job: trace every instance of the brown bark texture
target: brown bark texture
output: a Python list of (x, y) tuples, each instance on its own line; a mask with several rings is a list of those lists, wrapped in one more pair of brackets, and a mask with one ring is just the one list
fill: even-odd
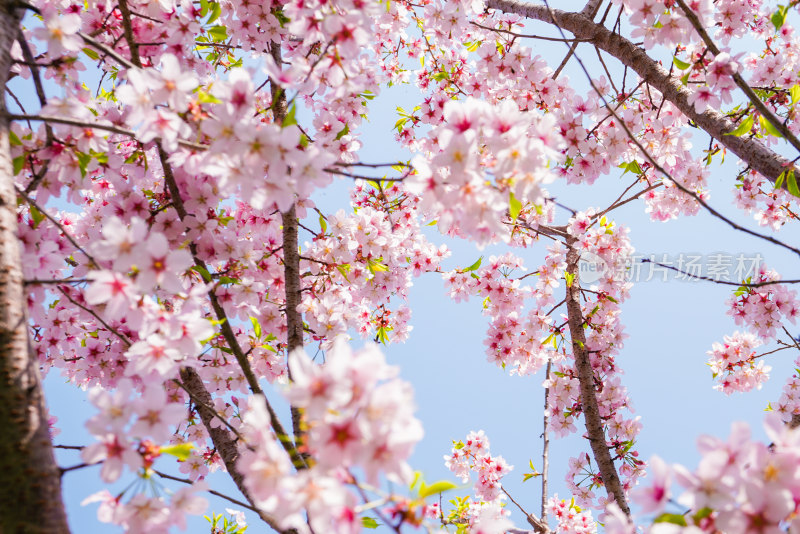
[(60, 471), (55, 459), (49, 434), (46, 409), (37, 359), (28, 338), (28, 325), (21, 259), (17, 230), (17, 206), (9, 141), (9, 121), (5, 104), (5, 90), (10, 68), (10, 49), (18, 33), (22, 13), (10, 0), (0, 0), (0, 87), (4, 90), (0, 102), (0, 534), (52, 533), (69, 533), (61, 490)]
[(487, 7), (556, 25), (574, 36), (606, 52), (637, 73), (642, 80), (659, 91), (666, 100), (672, 103), (684, 114), (702, 129), (754, 169), (773, 182), (786, 170), (794, 168), (792, 162), (768, 148), (757, 139), (744, 136), (725, 135), (735, 130), (735, 125), (719, 111), (710, 109), (698, 114), (688, 100), (690, 93), (677, 77), (673, 76), (644, 50), (627, 39), (581, 13), (568, 12), (518, 0), (487, 0)]

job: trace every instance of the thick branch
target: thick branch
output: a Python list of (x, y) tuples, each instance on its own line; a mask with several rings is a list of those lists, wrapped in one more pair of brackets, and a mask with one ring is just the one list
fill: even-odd
[[(223, 336), (234, 355), (242, 371), (252, 393), (259, 395), (263, 398), (268, 411), (273, 429), (282, 445), (294, 463), (298, 467), (306, 465), (284, 429), (280, 420), (260, 386), (247, 358), (238, 341), (224, 309), (220, 303), (213, 288), (208, 291), (209, 300), (216, 316), (220, 323), (220, 329)], [(166, 153), (159, 142), (157, 145), (166, 183), (174, 206), (181, 221), (185, 220), (188, 214), (183, 203), (182, 197)], [(208, 268), (198, 255), (196, 246), (193, 242), (189, 245), (195, 264), (203, 271), (208, 272)]]
[(275, 520), (265, 513), (257, 509), (244, 483), (243, 475), (238, 469), (236, 463), (239, 457), (239, 453), (236, 441), (228, 430), (221, 426), (214, 427), (211, 423), (217, 415), (209, 407), (213, 405), (213, 401), (201, 378), (193, 368), (182, 368), (180, 374), (183, 384), (192, 397), (196, 397), (200, 402), (194, 403), (197, 411), (210, 436), (215, 448), (222, 459), (231, 478), (250, 504), (250, 508), (258, 513), (261, 518), (276, 531), (281, 532)]
[(584, 329), (584, 319), (581, 311), (579, 271), (578, 266), (580, 255), (574, 244), (578, 241), (570, 235), (567, 240), (567, 272), (573, 276), (572, 284), (567, 287), (567, 304), (568, 319), (577, 376), (580, 384), (580, 398), (588, 439), (604, 485), (609, 496), (614, 499), (621, 509), (629, 516), (630, 512), (620, 480), (608, 447), (598, 405), (595, 386), (595, 378), (586, 344)]
[(794, 167), (790, 161), (769, 149), (756, 139), (727, 135), (735, 129), (735, 125), (717, 110), (710, 109), (698, 114), (688, 100), (691, 92), (642, 49), (620, 35), (612, 32), (580, 13), (572, 13), (516, 0), (487, 0), (487, 7), (558, 25), (573, 34), (576, 38), (588, 41), (605, 51), (636, 72), (642, 80), (658, 90), (683, 113), (701, 128), (754, 169), (773, 182), (786, 170)]
[[(68, 533), (69, 529), (62, 500), (60, 474), (52, 449), (38, 361), (28, 336), (27, 304), (23, 284), (20, 245), (17, 230), (17, 206), (9, 138), (10, 121), (6, 113), (5, 99), (0, 97), (0, 430), (0, 533)], [(11, 64), (11, 47), (18, 34), (22, 13), (11, 0), (0, 0), (0, 90), (4, 93)]]
[[(287, 354), (303, 347), (303, 324), (302, 315), (298, 310), (301, 300), (301, 285), (299, 264), (300, 256), (298, 241), (298, 223), (295, 203), (286, 212), (281, 213), (282, 221), (284, 271), (286, 304), (287, 338)], [(287, 104), (285, 92), (273, 82), (271, 88), (273, 114), (276, 123), (282, 124), (287, 112)], [(292, 405), (290, 409), (294, 439), (298, 449), (302, 444), (304, 434), (302, 426), (302, 414), (298, 408)], [(281, 45), (273, 42), (270, 46), (271, 54), (276, 64), (281, 65)], [(288, 379), (292, 379), (290, 370)]]
[[(800, 142), (797, 138), (784, 122), (771, 110), (761, 100), (738, 72), (733, 73), (733, 78), (736, 84), (745, 94), (749, 100), (759, 113), (773, 125), (794, 148), (800, 151)], [(716, 56), (720, 51), (704, 28), (696, 13), (682, 0), (676, 0), (690, 22), (706, 45), (709, 51)]]

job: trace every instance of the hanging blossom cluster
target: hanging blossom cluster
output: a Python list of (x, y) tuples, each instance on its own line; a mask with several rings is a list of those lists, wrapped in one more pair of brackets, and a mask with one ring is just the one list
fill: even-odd
[(523, 284), (520, 279), (511, 275), (524, 270), (522, 260), (509, 253), (500, 257), (491, 256), (486, 264), (480, 268), (456, 270), (444, 274), (445, 283), (451, 298), (457, 301), (473, 296), (483, 299), (483, 313), (490, 317), (490, 326), (485, 340), (487, 359), (511, 373), (523, 375), (536, 373), (548, 360), (548, 351), (541, 343), (549, 334), (552, 319), (538, 310), (526, 313), (524, 309), (525, 303), (534, 293), (532, 288)]
[(444, 105), (442, 123), (431, 132), (432, 145), (430, 158), (416, 157), (412, 162), (418, 173), (407, 179), (406, 185), (411, 192), (421, 197), (423, 209), (435, 210), (439, 214), (438, 225), (443, 232), (471, 237), (479, 243), (485, 244), (507, 235), (503, 222), (512, 198), (521, 203), (543, 204), (544, 196), (541, 186), (554, 180), (555, 176), (548, 167), (549, 162), (559, 160), (560, 138), (554, 134), (553, 117), (522, 113), (513, 103), (507, 102), (494, 106), (480, 100), (469, 98), (465, 102), (451, 101)]
[[(362, 469), (369, 483), (376, 484), (380, 474), (402, 483), (410, 482), (412, 473), (406, 462), (416, 444), (422, 437), (422, 427), (413, 414), (413, 395), (409, 384), (396, 378), (397, 369), (389, 366), (376, 346), (369, 346), (354, 353), (344, 341), (338, 340), (326, 355), (325, 366), (317, 365), (302, 351), (292, 353), (289, 364), (294, 380), (286, 391), (286, 399), (303, 411), (303, 423), (308, 429), (307, 443), (301, 452), (307, 453), (307, 465), (294, 473), (289, 455), (277, 442), (263, 399), (252, 396), (243, 417), (241, 456), (237, 464), (245, 475), (245, 484), (259, 508), (275, 516), (282, 528), (294, 528), (301, 532), (355, 532), (362, 523), (355, 510), (358, 500), (352, 470)], [(308, 524), (304, 512), (308, 511)]]
[(341, 210), (322, 221), (325, 226), (323, 234), (317, 236), (308, 248), (307, 270), (313, 277), (301, 306), (310, 328), (319, 338), (332, 338), (354, 328), (363, 337), (377, 338), (381, 341), (404, 342), (410, 331), (410, 309), (402, 304), (393, 311), (393, 298), (406, 300), (413, 278), (427, 272), (439, 271), (440, 262), (451, 254), (445, 246), (436, 246), (429, 242), (421, 231), (417, 210), (418, 198), (406, 192), (398, 184), (384, 190), (358, 182), (352, 195), (355, 212), (348, 214)]
[(771, 366), (765, 364), (764, 360), (759, 360), (755, 349), (762, 344), (761, 339), (750, 333), (737, 332), (729, 336), (724, 336), (724, 343), (714, 343), (711, 351), (708, 352), (709, 362), (714, 378), (720, 382), (714, 388), (727, 394), (735, 392), (745, 392), (754, 389), (761, 389), (763, 383), (768, 380)]
[[(777, 415), (769, 414), (764, 423), (765, 432), (771, 441), (769, 445), (752, 439), (749, 425), (736, 422), (727, 441), (708, 436), (701, 437), (697, 444), (702, 458), (694, 471), (680, 465), (669, 466), (658, 457), (651, 459), (651, 469), (647, 484), (634, 492), (634, 498), (641, 507), (642, 514), (654, 514), (667, 522), (654, 524), (648, 531), (653, 532), (695, 533), (730, 532), (745, 534), (792, 531), (798, 528), (798, 504), (800, 497), (797, 480), (800, 463), (800, 432), (788, 426)], [(632, 534), (637, 531), (613, 503), (606, 517), (606, 530), (611, 534)], [(669, 502), (675, 502), (681, 507), (677, 513), (668, 514)], [(684, 489), (680, 492), (673, 489), (673, 480)]]
[[(645, 195), (647, 210), (655, 220), (667, 220), (683, 215), (695, 215), (700, 208), (696, 200), (673, 185), (675, 179), (701, 198), (706, 198), (707, 163), (692, 154), (690, 136), (686, 131), (688, 118), (650, 86), (646, 94), (617, 92), (606, 78), (595, 79), (594, 83), (607, 102), (614, 107), (624, 123), (660, 166), (670, 173), (672, 180), (664, 179), (641, 155), (620, 121), (610, 116), (600, 96), (593, 91), (580, 96), (564, 73), (557, 77), (543, 57), (537, 56), (518, 39), (490, 30), (495, 27), (503, 31), (523, 27), (519, 16), (496, 12), (482, 13), (469, 2), (447, 2), (433, 1), (425, 7), (425, 16), (417, 19), (423, 30), (423, 39), (416, 41), (409, 55), (416, 56), (425, 44), (442, 53), (421, 54), (426, 61), (417, 75), (417, 85), (428, 94), (412, 114), (402, 113), (397, 125), (399, 140), (414, 150), (422, 149), (436, 155), (441, 143), (422, 126), (431, 126), (434, 132), (445, 122), (444, 109), (455, 95), (512, 105), (524, 112), (543, 111), (548, 119), (554, 119), (556, 143), (549, 145), (561, 152), (554, 171), (571, 183), (592, 183), (615, 167), (622, 167), (634, 172), (640, 182), (652, 185), (653, 189)], [(454, 43), (450, 37), (453, 33), (463, 36), (460, 43)], [(478, 18), (480, 26), (469, 23), (471, 17)], [(491, 160), (484, 165), (491, 171)]]
[(451, 513), (449, 520), (453, 522), (466, 523), (470, 532), (493, 534), (499, 534), (514, 526), (508, 518), (510, 514), (504, 507), (506, 496), (503, 492), (501, 479), (513, 469), (501, 456), (493, 456), (490, 451), (490, 443), (483, 430), (470, 432), (464, 440), (455, 442), (450, 455), (444, 455), (445, 466), (465, 483), (469, 481), (471, 474), (476, 474), (477, 480), (473, 489), (476, 499), (468, 501), (466, 498), (462, 500), (459, 507)]
[(557, 494), (547, 500), (546, 510), (548, 514), (556, 519), (558, 524), (555, 530), (556, 534), (595, 534), (597, 531), (597, 524), (590, 510), (583, 510), (572, 501), (568, 502), (558, 498)]
[[(736, 332), (731, 336), (725, 336), (723, 344), (715, 343), (709, 352), (711, 369), (715, 379), (720, 382), (714, 388), (729, 394), (736, 391), (742, 392), (760, 388), (768, 379), (771, 368), (756, 353), (755, 349), (764, 343), (776, 338), (785, 327), (784, 322), (795, 324), (800, 308), (796, 291), (776, 282), (780, 280), (778, 273), (762, 264), (756, 276), (749, 279), (728, 300), (728, 314), (733, 316), (736, 325), (748, 328), (748, 332)], [(778, 410), (788, 422), (793, 413), (800, 413), (800, 405), (797, 401), (793, 376), (784, 388), (784, 392), (778, 404)]]

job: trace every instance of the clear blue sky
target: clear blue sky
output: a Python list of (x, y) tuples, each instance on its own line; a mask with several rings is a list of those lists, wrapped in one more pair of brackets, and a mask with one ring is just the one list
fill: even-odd
[[(427, 435), (413, 456), (413, 467), (423, 471), (428, 481), (444, 478), (455, 480), (444, 467), (442, 457), (449, 452), (452, 440), (462, 438), (471, 430), (485, 429), (495, 454), (502, 454), (516, 469), (503, 481), (516, 500), (538, 514), (539, 482), (520, 483), (530, 458), (540, 467), (543, 376), (510, 377), (486, 360), (483, 341), (488, 324), (478, 300), (457, 304), (448, 300), (440, 277), (431, 273), (417, 280), (409, 298), (414, 329), (408, 342), (387, 348), (388, 360), (402, 368), (402, 377), (414, 384), (419, 413)], [(644, 460), (656, 452), (668, 462), (681, 462), (693, 468), (697, 460), (695, 438), (704, 432), (727, 437), (731, 421), (747, 420), (761, 436), (760, 422), (768, 402), (777, 400), (784, 381), (792, 372), (792, 357), (786, 351), (767, 357), (773, 376), (763, 390), (728, 397), (714, 390), (706, 354), (714, 342), (738, 329), (724, 311), (731, 288), (704, 283), (676, 281), (671, 275), (668, 282), (653, 281), (637, 283), (623, 307), (623, 319), (629, 337), (617, 362), (625, 372), (623, 379), (644, 426), (636, 446)], [(786, 278), (799, 278), (798, 260), (776, 247), (734, 231), (705, 214), (666, 223), (650, 222), (642, 203), (634, 202), (613, 213), (614, 220), (631, 228), (630, 236), (637, 252), (661, 254), (759, 253)], [(375, 100), (370, 121), (362, 130), (363, 162), (405, 159), (391, 139), (397, 104), (411, 108), (417, 99), (411, 87), (396, 87)], [(82, 423), (95, 412), (82, 392), (64, 383), (55, 371), (47, 379), (48, 403), (63, 433), (54, 441), (73, 445), (90, 443)], [(95, 467), (65, 475), (65, 496), (72, 528), (83, 533), (113, 532), (112, 528), (96, 521), (96, 505), (78, 506), (83, 497), (102, 488)], [(559, 201), (577, 210), (608, 205), (629, 182), (613, 172), (588, 188), (555, 184), (550, 189)], [(723, 166), (714, 166), (710, 181), (711, 203), (727, 215), (754, 228), (754, 221), (731, 206), (731, 191), (737, 171), (732, 155)], [(567, 458), (587, 449), (584, 441), (574, 437), (551, 441), (551, 493), (568, 496), (563, 480)], [(454, 253), (444, 267), (468, 266), (480, 256), (494, 254), (503, 249), (492, 247), (480, 251), (470, 244), (443, 239), (428, 228), (431, 241), (448, 243)], [(321, 207), (332, 211), (346, 206), (348, 182), (342, 180), (315, 197)], [(542, 262), (544, 245), (516, 251), (532, 270)], [(76, 453), (58, 451), (62, 466), (80, 463)], [(581, 86), (583, 81), (573, 62), (566, 72)], [(191, 523), (190, 532), (206, 532), (203, 519)], [(795, 243), (796, 228), (783, 230), (782, 238)], [(229, 504), (213, 499), (210, 510), (220, 512)], [(127, 473), (111, 492), (131, 482), (135, 476)], [(547, 47), (538, 52), (561, 55), (561, 47)], [(255, 521), (249, 533), (266, 531)], [(222, 490), (235, 494), (231, 484), (225, 482)], [(566, 221), (567, 213), (559, 211), (560, 222)], [(156, 467), (171, 463), (169, 459), (161, 459)], [(517, 513), (517, 525), (525, 526)], [(701, 148), (708, 139), (698, 139)], [(224, 478), (215, 476), (212, 485)]]

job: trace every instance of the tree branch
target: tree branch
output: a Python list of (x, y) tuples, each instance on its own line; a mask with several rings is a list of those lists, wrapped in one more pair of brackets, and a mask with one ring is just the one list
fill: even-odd
[(755, 170), (773, 182), (785, 171), (795, 168), (792, 162), (769, 149), (756, 139), (727, 135), (735, 129), (734, 124), (719, 111), (710, 109), (698, 114), (688, 100), (691, 92), (645, 52), (630, 41), (579, 13), (572, 13), (516, 0), (487, 0), (488, 7), (557, 25), (573, 34), (576, 38), (589, 41), (614, 57), (637, 73), (640, 78), (658, 90), (685, 115)]
[[(737, 86), (742, 90), (758, 112), (773, 125), (794, 148), (800, 151), (800, 141), (782, 120), (777, 117), (774, 112), (767, 107), (737, 71), (732, 76)], [(705, 30), (701, 22), (695, 12), (682, 0), (675, 0), (683, 11), (690, 22), (708, 48), (715, 56), (721, 53), (719, 49)]]
[[(37, 356), (29, 339), (26, 294), (23, 284), (23, 272), (18, 231), (17, 206), (9, 138), (10, 123), (4, 98), (0, 98), (0, 430), (0, 533), (68, 533), (69, 529), (62, 499), (60, 470), (55, 460), (48, 428), (47, 412)], [(11, 67), (11, 48), (19, 32), (19, 27), (23, 14), (16, 2), (9, 0), (0, 0), (0, 94), (4, 94)]]
[(236, 463), (239, 457), (239, 453), (236, 441), (224, 427), (220, 426), (215, 428), (210, 424), (218, 416), (210, 407), (213, 403), (211, 396), (201, 378), (193, 368), (185, 367), (180, 370), (181, 379), (188, 393), (201, 401), (195, 404), (199, 415), (210, 436), (215, 448), (220, 455), (232, 480), (251, 505), (249, 508), (258, 512), (260, 518), (276, 531), (283, 532), (275, 519), (255, 507), (254, 502), (245, 485), (243, 475), (238, 469)]
[(573, 276), (572, 283), (567, 286), (567, 305), (568, 319), (577, 376), (580, 384), (580, 398), (588, 439), (604, 485), (610, 498), (613, 498), (626, 515), (631, 515), (619, 477), (608, 447), (602, 420), (600, 416), (595, 386), (595, 378), (586, 344), (584, 329), (584, 320), (581, 310), (580, 297), (579, 264), (580, 254), (576, 247), (577, 239), (570, 235), (567, 239), (567, 265), (566, 272)]
[[(282, 221), (283, 253), (286, 303), (285, 308), (287, 327), (287, 356), (295, 350), (303, 348), (303, 323), (302, 314), (297, 310), (301, 302), (300, 255), (298, 241), (298, 223), (295, 203), (285, 212), (281, 213)], [(277, 124), (282, 124), (287, 112), (287, 104), (285, 92), (274, 83), (270, 83), (270, 89), (273, 101), (272, 106), (274, 119)], [(304, 438), (304, 431), (302, 427), (302, 413), (296, 406), (290, 406), (293, 433), (296, 448), (301, 448)], [(276, 64), (281, 65), (281, 44), (272, 42), (270, 46), (270, 52)], [(289, 380), (293, 379), (289, 369)], [(302, 454), (303, 459), (307, 458), (306, 454)]]

